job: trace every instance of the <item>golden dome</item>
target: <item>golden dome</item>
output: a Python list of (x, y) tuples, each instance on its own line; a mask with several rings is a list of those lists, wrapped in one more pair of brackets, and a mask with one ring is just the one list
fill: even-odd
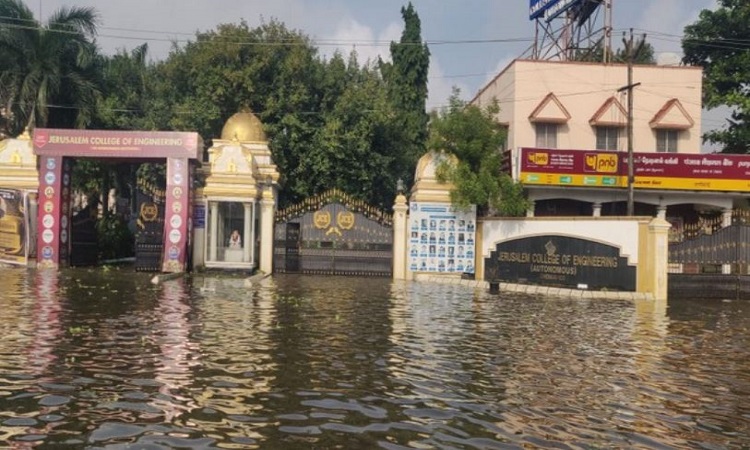
[(263, 129), (262, 123), (253, 113), (248, 110), (242, 110), (229, 118), (226, 122), (222, 130), (221, 137), (222, 140), (231, 140), (236, 139), (239, 141), (268, 141)]

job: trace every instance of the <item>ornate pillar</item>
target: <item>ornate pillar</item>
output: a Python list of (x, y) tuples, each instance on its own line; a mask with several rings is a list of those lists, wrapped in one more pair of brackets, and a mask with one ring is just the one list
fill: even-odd
[(210, 215), (210, 237), (209, 235), (210, 242), (209, 261), (216, 261), (218, 253), (218, 217), (219, 213), (218, 208), (218, 202), (214, 201), (209, 201)]
[(663, 205), (659, 205), (658, 207), (657, 205), (657, 213), (656, 217), (662, 220), (666, 220), (666, 218), (667, 206)]
[(406, 197), (402, 194), (398, 194), (393, 208), (394, 212), (393, 223), (393, 279), (407, 279), (406, 270), (407, 266), (406, 262), (407, 248), (407, 215), (408, 207), (406, 201)]
[(602, 207), (601, 203), (593, 203), (592, 208), (592, 216), (595, 217), (601, 217), (601, 211)]
[(530, 201), (530, 205), (526, 213), (526, 217), (530, 217), (528, 218), (534, 217), (535, 213), (535, 203), (534, 201)]
[(251, 226), (252, 222), (252, 203), (245, 202), (243, 203), (244, 209), (244, 225), (243, 234), (244, 238), (243, 243), (243, 262), (252, 262), (251, 254), (251, 250), (254, 246), (255, 238), (252, 234), (252, 230)]
[(260, 236), (261, 240), (260, 244), (259, 267), (262, 272), (268, 274), (272, 273), (273, 265), (274, 216), (275, 212), (275, 204), (273, 188), (270, 184), (263, 188), (262, 198), (260, 202), (261, 207), (260, 220)]

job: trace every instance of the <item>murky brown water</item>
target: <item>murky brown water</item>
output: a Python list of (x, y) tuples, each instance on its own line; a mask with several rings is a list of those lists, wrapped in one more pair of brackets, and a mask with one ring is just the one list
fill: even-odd
[(239, 279), (197, 277), (151, 286), (149, 276), (124, 270), (50, 272), (3, 268), (0, 273), (0, 447), (141, 449), (182, 448), (346, 449), (367, 448), (750, 448), (750, 302), (673, 301), (668, 311), (648, 303), (569, 300), (504, 295), (497, 297), (458, 286), (398, 283), (377, 279), (278, 276), (248, 287)]

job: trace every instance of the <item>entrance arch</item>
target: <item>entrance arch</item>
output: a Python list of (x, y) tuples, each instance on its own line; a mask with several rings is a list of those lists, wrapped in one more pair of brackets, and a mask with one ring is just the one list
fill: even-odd
[(141, 160), (166, 160), (167, 170), (163, 232), (163, 249), (161, 253), (161, 272), (181, 272), (186, 270), (192, 230), (192, 203), (195, 162), (201, 160), (202, 144), (199, 134), (192, 132), (155, 132), (55, 129), (37, 128), (34, 132), (33, 142), (34, 152), (39, 158), (39, 195), (37, 247), (37, 260), (40, 267), (58, 268), (69, 264), (71, 237), (71, 174), (74, 158), (81, 158)]

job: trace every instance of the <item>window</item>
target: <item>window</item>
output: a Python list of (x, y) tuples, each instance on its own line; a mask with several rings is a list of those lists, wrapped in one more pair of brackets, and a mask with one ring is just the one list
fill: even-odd
[(656, 131), (657, 135), (657, 152), (677, 153), (678, 149), (678, 138), (679, 134), (678, 130), (670, 129), (659, 129)]
[(252, 203), (233, 201), (209, 201), (208, 216), (207, 242), (208, 252), (207, 263), (253, 264), (255, 252), (255, 227), (254, 208)]
[(596, 149), (601, 150), (619, 150), (619, 139), (620, 129), (619, 127), (603, 126), (598, 126), (596, 129)]
[(557, 137), (558, 125), (553, 123), (535, 123), (536, 133), (536, 147), (541, 148), (557, 148)]

